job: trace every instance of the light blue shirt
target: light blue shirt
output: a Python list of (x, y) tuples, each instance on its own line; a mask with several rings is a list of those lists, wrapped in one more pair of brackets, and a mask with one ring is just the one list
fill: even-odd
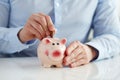
[[(115, 7), (115, 0), (0, 0), (0, 53), (3, 54), (11, 54), (15, 53), (20, 54), (25, 54), (31, 56), (35, 55), (38, 42), (36, 40), (34, 43), (28, 44), (22, 44), (19, 40), (17, 36), (17, 34), (22, 27), (23, 27), (30, 16), (34, 13), (44, 13), (51, 16), (53, 22), (57, 30), (57, 32), (54, 37), (63, 38), (63, 37), (67, 38), (67, 45), (73, 41), (78, 40), (95, 48), (99, 51), (98, 61), (100, 59), (108, 58), (115, 55), (119, 54), (120, 50), (120, 40), (119, 42), (120, 36), (120, 25), (119, 20)], [(88, 35), (91, 29), (95, 30), (94, 31), (94, 38), (88, 42)]]

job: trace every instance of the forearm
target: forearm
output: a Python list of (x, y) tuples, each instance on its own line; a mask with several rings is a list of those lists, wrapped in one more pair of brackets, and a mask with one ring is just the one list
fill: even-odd
[(111, 34), (106, 34), (95, 38), (89, 42), (87, 43), (86, 44), (91, 46), (98, 50), (98, 55), (99, 55), (97, 59), (98, 60), (112, 57), (113, 56), (118, 55), (120, 51), (120, 44), (119, 40), (120, 42), (119, 38)]
[(28, 48), (29, 45), (24, 44), (19, 41), (21, 40), (19, 40), (17, 35), (18, 33), (21, 28), (0, 28), (0, 33), (1, 31), (0, 38), (0, 52), (3, 53), (13, 53), (18, 52), (24, 49)]

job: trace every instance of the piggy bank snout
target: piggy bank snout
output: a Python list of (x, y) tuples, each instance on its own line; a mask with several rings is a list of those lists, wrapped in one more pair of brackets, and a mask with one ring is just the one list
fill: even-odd
[(59, 57), (63, 54), (58, 50), (57, 50), (53, 52), (52, 55), (54, 57)]

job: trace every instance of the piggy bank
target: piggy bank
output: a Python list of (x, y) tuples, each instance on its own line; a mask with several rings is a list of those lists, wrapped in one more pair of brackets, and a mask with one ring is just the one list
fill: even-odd
[(55, 38), (43, 38), (45, 39), (41, 40), (40, 44), (38, 45), (37, 52), (38, 57), (42, 63), (43, 67), (48, 67), (48, 68), (53, 66), (58, 67), (63, 67), (62, 63), (63, 61), (64, 56), (65, 54), (64, 55), (66, 47), (65, 45), (66, 43), (66, 39), (65, 38), (61, 39)]

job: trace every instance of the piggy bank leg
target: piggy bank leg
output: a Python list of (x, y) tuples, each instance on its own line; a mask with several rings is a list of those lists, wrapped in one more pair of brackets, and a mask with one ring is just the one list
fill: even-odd
[(43, 64), (43, 67), (48, 68), (52, 67), (51, 66), (50, 64)]
[(61, 68), (64, 66), (61, 64), (57, 64), (56, 67)]

